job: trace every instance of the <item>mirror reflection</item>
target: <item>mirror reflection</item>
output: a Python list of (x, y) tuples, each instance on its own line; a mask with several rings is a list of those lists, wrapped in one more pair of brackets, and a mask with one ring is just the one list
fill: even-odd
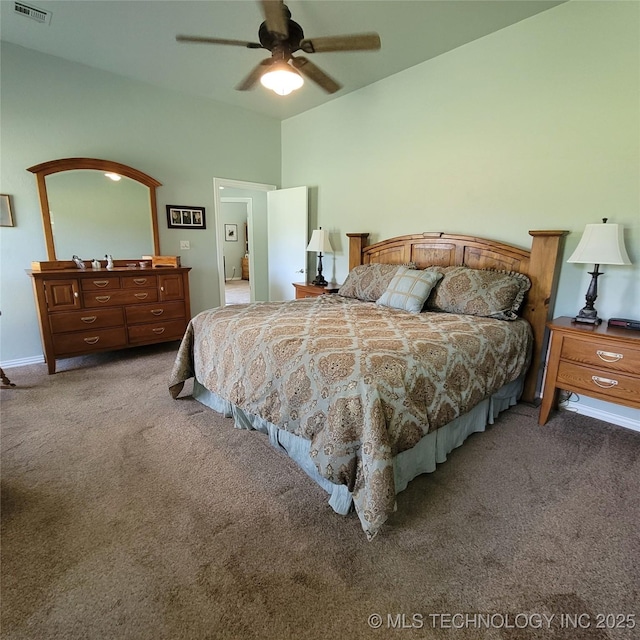
[(149, 191), (146, 186), (130, 178), (114, 173), (109, 175), (99, 170), (71, 170), (48, 175), (46, 183), (56, 256), (60, 259), (69, 259), (75, 254), (87, 259), (104, 259), (105, 254), (111, 254), (114, 259), (128, 259), (153, 254), (154, 250), (152, 225), (149, 213)]

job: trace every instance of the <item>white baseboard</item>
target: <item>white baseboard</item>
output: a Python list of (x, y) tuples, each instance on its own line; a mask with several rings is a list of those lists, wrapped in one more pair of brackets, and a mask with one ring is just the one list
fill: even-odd
[(35, 356), (13, 360), (1, 362), (0, 365), (3, 369), (9, 369), (14, 367), (23, 366), (34, 364), (41, 364), (45, 362), (43, 354), (38, 356)]
[(640, 432), (640, 421), (596, 408), (583, 405), (573, 402), (561, 404), (559, 409), (573, 412), (600, 420), (636, 431)]

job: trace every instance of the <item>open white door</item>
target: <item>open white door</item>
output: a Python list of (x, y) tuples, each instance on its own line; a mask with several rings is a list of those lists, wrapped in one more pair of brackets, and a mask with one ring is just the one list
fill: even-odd
[(268, 260), (269, 282), (269, 301), (291, 300), (296, 296), (292, 283), (305, 281), (307, 260), (306, 247), (308, 240), (308, 187), (297, 187), (267, 192), (268, 212)]

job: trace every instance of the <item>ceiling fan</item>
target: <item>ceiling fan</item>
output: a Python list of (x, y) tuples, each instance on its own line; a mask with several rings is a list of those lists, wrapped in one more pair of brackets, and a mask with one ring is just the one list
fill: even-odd
[(305, 38), (302, 27), (291, 19), (291, 13), (282, 0), (259, 0), (265, 18), (258, 30), (259, 43), (228, 39), (200, 36), (177, 35), (175, 39), (179, 42), (240, 46), (252, 49), (265, 49), (271, 52), (271, 57), (263, 60), (252, 70), (235, 89), (242, 91), (251, 90), (259, 80), (263, 85), (281, 95), (286, 95), (303, 84), (302, 74), (329, 93), (334, 93), (340, 89), (341, 85), (304, 56), (292, 56), (294, 52), (301, 51), (307, 54), (326, 52), (379, 50), (382, 45), (378, 33), (368, 33), (321, 37), (311, 39)]

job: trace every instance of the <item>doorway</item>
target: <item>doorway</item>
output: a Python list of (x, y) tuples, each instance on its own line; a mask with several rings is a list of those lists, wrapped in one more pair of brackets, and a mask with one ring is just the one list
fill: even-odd
[(252, 211), (252, 198), (220, 197), (220, 216), (224, 230), (223, 249), (223, 261), (225, 288), (225, 305), (247, 303), (251, 301), (251, 292), (249, 268), (249, 259), (248, 220)]
[(308, 241), (308, 187), (298, 187), (279, 189), (272, 185), (245, 182), (214, 177), (214, 211), (219, 279), (219, 295), (221, 306), (225, 306), (225, 275), (224, 248), (226, 236), (222, 213), (222, 200), (229, 198), (243, 198), (251, 200), (247, 216), (248, 261), (250, 290), (250, 302), (290, 300), (295, 297), (293, 283), (305, 280), (307, 257), (306, 248)]
[(276, 189), (275, 185), (248, 182), (222, 178), (213, 178), (214, 196), (214, 214), (216, 229), (219, 281), (218, 285), (221, 306), (226, 305), (226, 285), (225, 278), (226, 267), (224, 258), (225, 240), (225, 232), (222, 211), (222, 200), (239, 200), (247, 202), (247, 259), (250, 302), (268, 300), (268, 267), (267, 226), (267, 192)]

